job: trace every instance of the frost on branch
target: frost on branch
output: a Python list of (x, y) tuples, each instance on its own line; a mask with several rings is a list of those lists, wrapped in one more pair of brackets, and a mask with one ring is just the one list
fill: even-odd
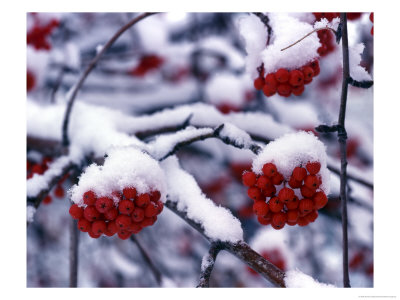
[(179, 164), (176, 157), (170, 157), (161, 163), (165, 172), (167, 183), (169, 197), (171, 201), (176, 202), (178, 210), (187, 212), (187, 217), (194, 221), (200, 223), (204, 230), (205, 235), (212, 241), (223, 241), (235, 243), (243, 239), (243, 232), (239, 220), (234, 217), (229, 210), (223, 207), (218, 207), (202, 193), (195, 180), (192, 176), (180, 168)]
[(315, 280), (310, 276), (305, 274), (298, 270), (291, 270), (286, 272), (285, 281), (286, 287), (291, 288), (335, 288), (335, 286), (329, 284), (321, 283)]
[(248, 55), (246, 59), (246, 71), (255, 79), (258, 75), (257, 68), (264, 62), (265, 74), (276, 72), (279, 68), (292, 69), (300, 68), (318, 57), (317, 49), (321, 46), (316, 32), (312, 34), (301, 42), (284, 51), (280, 50), (295, 42), (300, 38), (314, 30), (312, 25), (290, 16), (284, 13), (268, 13), (273, 34), (269, 45), (267, 46), (263, 43), (266, 33), (266, 29), (259, 19), (254, 16), (249, 16), (239, 20), (239, 30), (246, 44), (246, 51)]
[[(148, 193), (155, 189), (161, 192), (161, 201), (165, 201), (166, 188), (164, 172), (153, 158), (139, 150), (131, 147), (120, 147), (108, 151), (106, 159), (103, 166), (92, 164), (84, 171), (80, 177), (78, 184), (73, 186), (71, 190), (71, 200), (80, 206), (84, 206), (83, 199), (83, 194), (91, 189), (98, 197), (111, 195), (113, 191), (120, 190), (126, 187), (133, 187), (137, 189), (138, 194)], [(119, 201), (118, 197), (114, 197), (114, 202), (116, 205)]]
[(327, 159), (326, 148), (322, 142), (318, 140), (316, 136), (311, 133), (300, 131), (301, 132), (287, 134), (276, 140), (268, 144), (260, 154), (254, 159), (252, 167), (253, 171), (257, 174), (261, 174), (263, 166), (266, 162), (271, 162), (275, 164), (278, 170), (288, 182), (294, 168), (300, 165), (305, 166), (309, 162), (317, 161), (320, 162), (321, 166), (320, 174), (322, 182), (319, 188), (324, 191), (328, 196), (330, 187), (329, 182), (330, 174), (327, 168)]

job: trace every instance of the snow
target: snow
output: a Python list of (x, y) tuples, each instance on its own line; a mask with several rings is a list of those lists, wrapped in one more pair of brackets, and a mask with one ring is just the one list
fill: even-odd
[(232, 141), (237, 145), (241, 145), (245, 148), (249, 148), (252, 143), (253, 143), (251, 138), (249, 134), (232, 124), (230, 123), (224, 123), (223, 129), (219, 132), (219, 136), (224, 139), (228, 139)]
[(349, 61), (350, 75), (354, 80), (361, 81), (367, 81), (372, 80), (371, 76), (370, 75), (366, 70), (364, 67), (360, 66), (360, 63), (362, 58), (361, 56), (363, 52), (365, 47), (363, 43), (360, 43), (353, 46), (354, 47), (349, 47)]
[(207, 268), (210, 268), (208, 267), (214, 263), (214, 262), (212, 258), (209, 254), (207, 254), (203, 256), (201, 264), (201, 270), (202, 274)]
[(327, 168), (327, 160), (326, 147), (316, 136), (311, 133), (300, 131), (301, 132), (287, 134), (266, 145), (261, 153), (254, 159), (252, 167), (253, 171), (258, 174), (262, 174), (262, 168), (265, 163), (271, 162), (275, 164), (279, 172), (280, 172), (287, 181), (291, 175), (294, 168), (301, 165), (305, 166), (307, 162), (319, 161), (321, 165), (321, 169), (319, 173), (321, 175), (322, 183), (320, 187), (326, 194), (329, 194), (330, 184), (329, 185), (330, 174)]
[(296, 269), (297, 270), (291, 270), (286, 272), (286, 275), (284, 279), (285, 280), (285, 284), (287, 288), (334, 288), (336, 287), (330, 284), (321, 283), (311, 277), (311, 276), (307, 275)]
[(208, 135), (213, 133), (213, 129), (209, 128), (200, 128), (198, 129), (194, 127), (190, 126), (175, 133), (170, 134), (166, 134), (158, 136), (155, 140), (148, 145), (148, 150), (153, 157), (157, 159), (161, 159), (162, 158), (173, 150), (175, 146), (181, 142), (185, 142), (186, 141), (191, 140), (204, 135)]
[(65, 167), (75, 161), (71, 156), (64, 156), (59, 158), (50, 164), (48, 170), (42, 175), (38, 174), (34, 174), (33, 177), (27, 180), (27, 197), (37, 197), (40, 192), (48, 187), (50, 182), (54, 177), (62, 175), (62, 172)]
[[(113, 191), (121, 191), (126, 187), (133, 187), (137, 189), (138, 194), (147, 193), (153, 190), (159, 190), (161, 194), (161, 201), (165, 201), (166, 197), (166, 188), (164, 172), (160, 167), (157, 161), (152, 158), (147, 154), (133, 147), (120, 147), (109, 150), (103, 166), (100, 166), (95, 163), (86, 168), (79, 178), (79, 183), (71, 188), (70, 192), (72, 201), (80, 206), (84, 206), (82, 197), (85, 192), (91, 190), (99, 197), (106, 196), (110, 196)], [(120, 200), (115, 197), (114, 198), (115, 205)]]
[(34, 206), (30, 205), (28, 205), (27, 208), (27, 221), (28, 223), (33, 222), (34, 216), (36, 212), (36, 210)]
[(213, 241), (225, 241), (234, 243), (243, 240), (243, 232), (239, 220), (233, 216), (229, 210), (223, 207), (215, 205), (213, 201), (207, 198), (202, 192), (192, 175), (189, 174), (180, 168), (177, 158), (173, 156), (162, 162), (161, 165), (165, 171), (170, 200), (176, 202), (178, 210), (186, 212), (188, 217), (194, 221), (200, 223), (204, 230), (206, 236)]

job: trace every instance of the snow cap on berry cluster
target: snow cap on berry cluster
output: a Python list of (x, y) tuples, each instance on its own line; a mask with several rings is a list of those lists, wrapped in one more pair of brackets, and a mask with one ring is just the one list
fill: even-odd
[[(127, 187), (134, 187), (138, 194), (147, 193), (157, 189), (161, 194), (161, 201), (165, 201), (166, 188), (165, 181), (165, 176), (157, 161), (152, 158), (147, 154), (137, 149), (130, 147), (123, 147), (119, 148), (114, 148), (108, 152), (103, 167), (92, 163), (82, 174), (79, 179), (79, 183), (71, 188), (71, 200), (78, 205), (83, 205), (83, 194), (91, 189), (99, 197), (111, 195), (113, 191), (121, 191)], [(119, 200), (115, 197), (114, 202)]]
[(320, 188), (325, 194), (329, 194), (329, 184), (330, 174), (327, 168), (327, 160), (326, 147), (314, 134), (303, 131), (295, 133), (290, 133), (283, 136), (268, 144), (260, 154), (253, 160), (252, 169), (256, 174), (261, 174), (263, 165), (270, 162), (275, 164), (279, 172), (284, 176), (285, 180), (289, 180), (290, 177), (294, 168), (301, 165), (301, 166), (305, 167), (308, 162), (318, 161), (321, 165), (320, 174), (322, 181)]
[(269, 23), (272, 29), (272, 34), (269, 45), (266, 46), (266, 41), (267, 29), (259, 19), (253, 15), (243, 18), (239, 23), (239, 30), (245, 41), (245, 45), (248, 56), (246, 59), (246, 69), (253, 79), (258, 78), (257, 68), (264, 62), (265, 74), (276, 72), (278, 69), (283, 68), (291, 70), (299, 68), (312, 61), (319, 56), (317, 51), (320, 46), (319, 39), (317, 33), (313, 33), (305, 39), (293, 46), (283, 51), (280, 50), (292, 44), (312, 31), (313, 27), (311, 24), (304, 22), (285, 13), (268, 13)]

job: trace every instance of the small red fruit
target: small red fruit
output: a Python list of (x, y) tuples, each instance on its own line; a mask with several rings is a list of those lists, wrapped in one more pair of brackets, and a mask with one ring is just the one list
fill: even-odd
[(292, 93), (297, 96), (299, 96), (303, 93), (305, 89), (304, 85), (301, 85), (297, 87), (293, 87), (292, 89)]
[(270, 178), (274, 176), (278, 172), (276, 167), (275, 164), (271, 163), (266, 163), (265, 165), (264, 163), (262, 170), (265, 176), (269, 177)]
[(130, 215), (134, 209), (135, 207), (133, 201), (129, 200), (123, 200), (119, 202), (119, 206), (118, 209), (120, 213), (126, 215)]
[(139, 195), (135, 201), (136, 206), (143, 208), (147, 207), (147, 206), (150, 202), (150, 195), (146, 193), (144, 194)]
[(288, 210), (287, 213), (287, 221), (290, 222), (297, 222), (297, 221), (299, 217), (299, 211), (295, 209), (296, 210)]
[(84, 209), (83, 208), (78, 206), (77, 204), (72, 204), (69, 210), (69, 213), (73, 219), (77, 219), (78, 220), (82, 218), (83, 217), (83, 213)]
[(91, 190), (86, 192), (85, 192), (83, 196), (83, 200), (86, 205), (95, 205), (96, 199), (97, 199), (96, 194), (92, 191)]
[(101, 235), (102, 234), (97, 234), (95, 233), (91, 230), (89, 230), (88, 233), (91, 238), (95, 238), (96, 239), (100, 237)]
[(267, 203), (263, 201), (255, 201), (253, 205), (253, 212), (258, 216), (263, 216), (267, 215), (269, 211), (269, 207)]
[(277, 88), (277, 91), (279, 95), (284, 97), (288, 97), (290, 96), (292, 92), (292, 88), (289, 84), (285, 83), (281, 83)]
[(262, 89), (263, 92), (265, 96), (269, 97), (273, 96), (276, 92), (276, 88), (273, 87), (268, 85), (264, 85)]
[(105, 213), (104, 211), (104, 216), (106, 219), (112, 221), (110, 220), (115, 220), (115, 219), (118, 215), (118, 209), (116, 207), (112, 207), (112, 208), (108, 210)]
[(314, 76), (314, 72), (312, 68), (309, 66), (303, 66), (301, 69), (302, 73), (303, 71), (304, 79), (304, 84), (307, 84), (311, 82)]
[(275, 76), (276, 80), (280, 83), (285, 83), (289, 81), (290, 75), (288, 70), (281, 68), (276, 71)]
[(289, 188), (285, 187), (279, 191), (278, 196), (279, 200), (283, 203), (286, 203), (293, 199), (295, 195), (293, 190)]
[(107, 229), (105, 233), (106, 235), (111, 236), (118, 232), (119, 229), (115, 222), (116, 221), (109, 221), (107, 224)]
[(284, 227), (287, 220), (287, 216), (286, 213), (282, 212), (278, 212), (274, 214), (272, 218), (271, 224), (274, 229), (281, 229)]
[(312, 198), (316, 191), (316, 190), (308, 188), (308, 187), (304, 185), (300, 187), (301, 195), (306, 198)]
[(133, 233), (127, 230), (120, 230), (119, 232), (118, 230), (118, 234), (117, 232), (119, 238), (123, 240), (125, 240), (129, 238), (132, 234)]
[(272, 184), (270, 179), (264, 175), (262, 175), (257, 179), (256, 186), (261, 189), (266, 189), (266, 188), (271, 186)]
[(249, 197), (255, 201), (257, 200), (261, 200), (262, 198), (262, 194), (260, 189), (256, 187), (249, 187), (247, 193)]
[(137, 207), (133, 210), (132, 215), (132, 220), (135, 222), (140, 222), (144, 219), (145, 215), (145, 213), (144, 209)]
[(255, 185), (256, 183), (257, 178), (255, 173), (253, 172), (249, 172), (247, 171), (243, 173), (242, 178), (242, 183), (246, 186), (250, 187)]
[(300, 167), (296, 167), (293, 169), (292, 176), (296, 181), (300, 181), (300, 182), (304, 180), (307, 175), (307, 172), (305, 168)]
[(106, 231), (107, 227), (106, 223), (102, 220), (97, 220), (99, 221), (95, 221), (92, 223), (91, 230), (94, 234), (99, 235), (103, 234)]
[(285, 203), (286, 206), (288, 210), (294, 210), (298, 208), (299, 204), (299, 198), (296, 196), (295, 195), (292, 199)]
[(157, 215), (158, 211), (158, 209), (157, 205), (152, 202), (150, 202), (148, 206), (145, 208), (144, 213), (146, 218), (149, 218)]
[(304, 185), (310, 189), (314, 189), (314, 190), (318, 188), (320, 184), (320, 182), (317, 176), (315, 175), (307, 175), (305, 179), (304, 180)]
[(132, 187), (127, 187), (129, 188), (124, 188), (123, 191), (123, 195), (124, 195), (126, 199), (132, 200), (136, 197), (137, 193), (136, 189)]
[(88, 221), (92, 222), (99, 219), (100, 217), (100, 212), (94, 207), (96, 206), (87, 206), (84, 210), (84, 216)]
[(268, 185), (265, 189), (262, 190), (262, 195), (265, 197), (270, 197), (276, 194), (276, 189), (275, 185), (271, 184), (272, 185)]
[(316, 161), (314, 162), (309, 162), (306, 164), (306, 168), (308, 172), (312, 175), (313, 175), (317, 174), (320, 170), (321, 166), (320, 162)]
[(101, 197), (96, 200), (95, 205), (96, 209), (101, 213), (104, 213), (110, 209), (114, 206), (114, 203), (112, 199), (108, 197)]
[(309, 221), (304, 217), (299, 217), (297, 221), (297, 224), (302, 227), (308, 225), (309, 223)]
[(160, 200), (161, 196), (161, 195), (160, 191), (156, 190), (152, 191), (151, 190), (150, 196), (150, 200), (153, 202), (158, 202)]
[(314, 205), (314, 209), (318, 209), (317, 210), (322, 208), (328, 203), (328, 199), (326, 195), (323, 191), (318, 191), (320, 192), (316, 192), (313, 198)]
[(282, 184), (282, 183), (284, 179), (283, 175), (278, 172), (276, 172), (278, 173), (274, 175), (271, 179), (271, 180), (274, 185), (278, 185)]
[(291, 176), (288, 183), (290, 187), (294, 189), (296, 188), (300, 188), (302, 186), (302, 182), (300, 181), (295, 180), (293, 176)]
[(314, 75), (314, 77), (318, 75), (320, 73), (320, 69), (319, 62), (318, 60), (313, 60), (315, 61), (310, 62), (308, 66), (309, 66), (313, 69)]
[(81, 218), (77, 223), (78, 229), (83, 232), (88, 232), (90, 230), (91, 226), (91, 222), (90, 222), (86, 219), (85, 218)]
[(313, 200), (306, 198), (300, 200), (298, 209), (301, 215), (305, 215), (309, 213), (313, 210), (314, 206)]
[(255, 79), (254, 82), (254, 88), (257, 90), (261, 90), (263, 88), (264, 84), (264, 78), (260, 77), (259, 77)]
[(292, 87), (296, 87), (300, 86), (304, 84), (304, 73), (299, 70), (291, 70), (290, 72), (289, 83)]
[(269, 205), (269, 209), (270, 211), (275, 213), (279, 212), (283, 209), (284, 205), (284, 203), (280, 201), (278, 197), (274, 197), (272, 198), (271, 198), (268, 204)]
[(318, 212), (315, 210), (313, 210), (304, 217), (306, 218), (309, 223), (310, 221), (310, 223), (315, 221), (318, 217)]
[(270, 217), (271, 218), (266, 218), (262, 216), (257, 216), (257, 219), (259, 223), (263, 225), (267, 225), (271, 224), (272, 218)]
[(131, 218), (129, 216), (125, 215), (120, 215), (115, 219), (115, 223), (120, 230), (128, 228), (131, 224)]
[(265, 78), (265, 85), (269, 87), (273, 90), (276, 91), (277, 85), (278, 87), (278, 82), (275, 77), (273, 73), (269, 73)]

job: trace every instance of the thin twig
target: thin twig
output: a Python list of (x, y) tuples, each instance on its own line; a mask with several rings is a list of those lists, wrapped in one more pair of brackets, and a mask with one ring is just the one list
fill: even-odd
[(373, 81), (359, 81), (355, 80), (351, 77), (349, 76), (348, 80), (348, 84), (349, 84), (355, 87), (364, 88), (366, 89), (371, 87), (373, 85)]
[(267, 280), (274, 284), (275, 286), (280, 287), (285, 287), (285, 280), (284, 282), (285, 273), (256, 252), (247, 244), (243, 241), (239, 241), (235, 243), (224, 241), (216, 241), (206, 235), (204, 229), (201, 224), (193, 220), (188, 217), (186, 212), (178, 210), (176, 203), (168, 199), (164, 205), (180, 217), (193, 228), (201, 234), (210, 242), (220, 242), (223, 249), (228, 251), (233, 255), (241, 260)]
[(345, 121), (348, 86), (348, 78), (350, 77), (349, 62), (348, 34), (347, 29), (347, 13), (341, 13), (340, 18), (342, 25), (342, 42), (343, 64), (343, 74), (340, 109), (338, 120), (338, 125), (342, 127), (344, 131), (343, 133), (338, 132), (338, 140), (340, 148), (341, 165), (340, 176), (340, 194), (342, 218), (342, 232), (343, 238), (342, 242), (343, 252), (343, 283), (344, 287), (350, 287), (348, 259), (348, 231), (347, 208), (347, 197), (346, 193), (347, 179), (347, 170), (346, 143), (347, 137), (345, 129)]
[(77, 226), (77, 220), (70, 218), (70, 236), (69, 257), (69, 287), (77, 287), (78, 277), (78, 266), (79, 240), (79, 233), (80, 233)]
[(161, 273), (155, 265), (147, 252), (141, 244), (137, 237), (135, 235), (131, 235), (130, 239), (135, 243), (139, 250), (139, 251), (144, 259), (144, 260), (150, 269), (155, 278), (158, 285), (159, 286), (161, 286), (162, 281), (162, 277)]
[(267, 39), (266, 46), (269, 45), (272, 32), (272, 29), (269, 23), (269, 18), (268, 16), (263, 14), (264, 13), (257, 13), (253, 12), (252, 14), (253, 14), (258, 17), (261, 21), (267, 28), (268, 35)]
[(55, 103), (55, 98), (58, 90), (61, 85), (66, 69), (62, 65), (58, 75), (55, 84), (54, 82), (54, 86), (51, 92), (50, 101), (51, 103)]
[(309, 33), (307, 34), (303, 37), (292, 44), (280, 50), (283, 51), (293, 46), (301, 41), (312, 34), (312, 33), (322, 30), (330, 30), (334, 32), (336, 36), (336, 30), (335, 30), (331, 28), (326, 26), (327, 27), (321, 28), (319, 28), (315, 29)]
[(216, 259), (217, 256), (220, 251), (223, 250), (223, 244), (219, 242), (213, 242), (210, 247), (209, 252), (204, 256), (202, 261), (200, 278), (199, 283), (197, 287), (202, 288), (209, 287), (209, 283), (212, 271), (213, 270)]
[(143, 13), (133, 19), (118, 30), (114, 35), (102, 48), (89, 65), (81, 76), (78, 82), (74, 87), (69, 97), (66, 111), (64, 117), (62, 129), (62, 143), (63, 147), (68, 147), (70, 142), (68, 135), (68, 127), (71, 111), (78, 92), (82, 86), (85, 80), (89, 74), (95, 67), (97, 63), (103, 55), (114, 43), (123, 33), (135, 24), (145, 18), (156, 13)]

